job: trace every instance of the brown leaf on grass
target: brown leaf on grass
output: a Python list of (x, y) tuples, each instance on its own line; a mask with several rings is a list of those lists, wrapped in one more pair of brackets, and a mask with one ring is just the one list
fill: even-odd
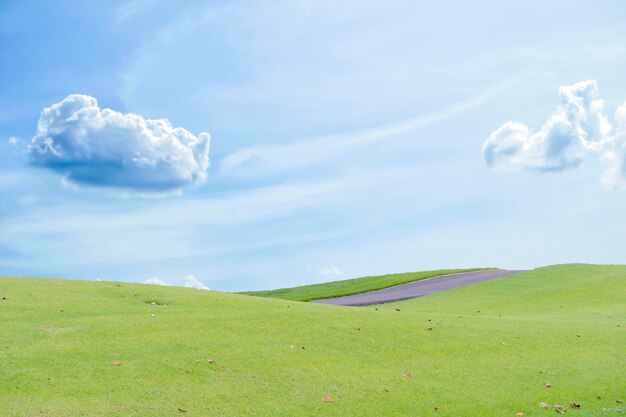
[(1, 298), (0, 296), (0, 300), (9, 300), (9, 297), (5, 296), (2, 296)]
[(518, 412), (517, 414), (516, 412), (516, 416), (520, 417), (526, 415), (522, 412)]
[(178, 408), (178, 411), (181, 413), (187, 413), (187, 410), (186, 410), (182, 408)]
[(214, 364), (215, 362), (215, 360), (210, 358), (208, 360), (207, 358), (207, 363), (210, 364)]
[(582, 408), (581, 407), (581, 405), (579, 403), (575, 402), (571, 402), (570, 405), (570, 407), (578, 409)]
[(549, 404), (545, 402), (541, 402), (539, 405), (540, 408), (547, 408), (551, 406)]
[(322, 398), (322, 400), (323, 402), (332, 403), (335, 401), (331, 396), (326, 396)]
[(560, 414), (564, 414), (568, 411), (567, 410), (564, 406), (558, 404), (554, 404), (553, 406), (556, 413)]
[(410, 373), (403, 373), (404, 378), (405, 377), (409, 377), (408, 378), (412, 377), (412, 374)]
[(302, 351), (303, 350), (306, 350), (305, 346), (301, 346)]
[(547, 388), (551, 388), (553, 386), (549, 383), (546, 383), (544, 386)]
[(295, 346), (293, 345), (289, 345), (289, 348), (293, 350), (294, 348), (295, 350)]
[(286, 303), (285, 308), (290, 308), (290, 306), (291, 305), (287, 304)]
[(440, 411), (440, 407), (435, 407), (434, 410), (435, 412), (439, 412)]
[(386, 388), (383, 388), (383, 390), (386, 394), (387, 393), (390, 391)]
[(121, 360), (117, 359), (114, 362), (114, 366), (120, 366), (122, 364)]

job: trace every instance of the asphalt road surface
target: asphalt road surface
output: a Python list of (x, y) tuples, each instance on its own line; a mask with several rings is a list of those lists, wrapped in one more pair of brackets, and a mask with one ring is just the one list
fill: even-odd
[(425, 279), (409, 283), (372, 291), (341, 297), (317, 300), (311, 302), (345, 306), (361, 306), (386, 303), (414, 298), (458, 287), (472, 284), (495, 279), (522, 272), (522, 270), (486, 270), (446, 275)]

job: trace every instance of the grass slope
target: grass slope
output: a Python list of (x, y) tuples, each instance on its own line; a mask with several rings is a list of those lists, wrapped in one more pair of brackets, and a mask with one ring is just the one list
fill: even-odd
[[(375, 416), (514, 416), (521, 411), (527, 416), (552, 416), (555, 410), (538, 408), (541, 401), (566, 405), (575, 400), (582, 408), (568, 411), (568, 415), (581, 416), (613, 415), (625, 409), (626, 393), (626, 266), (567, 265), (550, 267), (408, 301), (376, 307), (350, 308), (284, 301), (179, 288), (114, 283), (16, 278), (0, 279), (0, 307), (0, 405), (1, 416)], [(323, 396), (332, 396), (334, 403), (321, 402)], [(164, 306), (146, 304), (145, 300), (168, 304)], [(121, 367), (112, 365), (117, 358), (122, 361)]]
[(390, 287), (437, 276), (488, 269), (490, 268), (475, 268), (471, 269), (447, 269), (427, 271), (390, 274), (379, 276), (369, 276), (352, 279), (328, 282), (295, 287), (270, 290), (242, 292), (242, 294), (264, 297), (269, 297), (297, 301), (306, 301), (330, 298), (355, 294)]

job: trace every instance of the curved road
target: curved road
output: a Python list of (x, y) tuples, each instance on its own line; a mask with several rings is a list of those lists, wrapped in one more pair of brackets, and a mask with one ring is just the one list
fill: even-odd
[(526, 271), (520, 270), (485, 270), (483, 271), (478, 271), (446, 275), (420, 280), (409, 283), (372, 291), (346, 296), (326, 299), (314, 300), (311, 302), (344, 306), (361, 306), (386, 303), (414, 298), (445, 290), (490, 280)]

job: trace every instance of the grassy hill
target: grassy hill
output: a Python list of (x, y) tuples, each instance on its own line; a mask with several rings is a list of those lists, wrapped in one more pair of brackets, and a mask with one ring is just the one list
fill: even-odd
[[(187, 289), (122, 283), (14, 278), (0, 279), (0, 415), (5, 416), (425, 416), (556, 416), (554, 409), (541, 409), (538, 403), (561, 404), (574, 416), (614, 415), (626, 409), (626, 369), (626, 266), (565, 265), (550, 267), (403, 302), (376, 307), (348, 308)], [(570, 402), (580, 403), (581, 409), (570, 408)], [(331, 397), (335, 402), (323, 402), (323, 397)]]
[(391, 274), (376, 276), (371, 276), (294, 287), (271, 290), (254, 291), (242, 292), (242, 294), (283, 299), (297, 301), (306, 301), (330, 298), (349, 295), (386, 288), (411, 282), (442, 275), (490, 269), (491, 268), (474, 268), (470, 269), (448, 269)]

